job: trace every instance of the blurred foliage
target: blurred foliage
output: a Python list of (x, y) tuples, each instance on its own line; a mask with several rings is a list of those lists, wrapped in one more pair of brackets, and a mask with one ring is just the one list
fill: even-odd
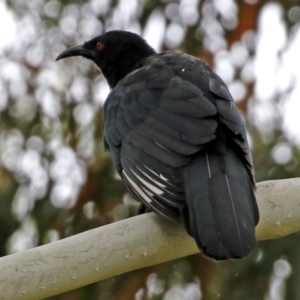
[[(33, 247), (135, 215), (136, 204), (128, 195), (123, 185), (113, 170), (109, 156), (104, 151), (101, 137), (102, 117), (101, 107), (109, 91), (104, 79), (96, 68), (88, 61), (76, 58), (55, 63), (55, 57), (64, 49), (111, 29), (122, 29), (143, 33), (158, 51), (174, 48), (201, 58), (210, 63), (225, 80), (245, 117), (252, 147), (257, 181), (295, 177), (299, 176), (300, 159), (299, 142), (292, 138), (284, 127), (283, 106), (294, 89), (297, 82), (292, 81), (284, 88), (275, 90), (267, 100), (256, 91), (258, 82), (253, 65), (258, 55), (257, 45), (260, 37), (259, 19), (267, 10), (279, 13), (287, 38), (282, 51), (287, 48), (300, 25), (300, 5), (294, 0), (271, 1), (242, 0), (210, 1), (184, 0), (180, 1), (158, 0), (102, 0), (80, 1), (13, 0), (5, 2), (16, 24), (14, 40), (0, 56), (0, 256)], [(300, 299), (300, 272), (299, 268), (300, 244), (299, 233), (276, 240), (259, 242), (256, 251), (247, 258), (240, 261), (216, 263), (197, 255), (139, 270), (81, 288), (49, 299), (66, 300), (100, 299), (104, 300), (131, 299), (144, 300), (209, 299)]]

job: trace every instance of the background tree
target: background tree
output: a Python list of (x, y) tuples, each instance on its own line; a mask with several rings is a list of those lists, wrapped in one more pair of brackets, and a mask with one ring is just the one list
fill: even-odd
[[(18, 0), (0, 3), (1, 34), (8, 42), (0, 48), (0, 250), (2, 256), (46, 243), (135, 215), (136, 204), (129, 196), (113, 169), (109, 157), (104, 151), (101, 137), (102, 121), (101, 108), (109, 90), (104, 79), (90, 61), (70, 59), (56, 63), (54, 58), (65, 48), (82, 42), (111, 29), (129, 30), (142, 34), (156, 50), (177, 49), (206, 60), (227, 83), (246, 121), (252, 147), (257, 181), (287, 178), (299, 176), (300, 142), (298, 111), (300, 72), (300, 4), (293, 0), (271, 1), (242, 0), (202, 1), (192, 0), (170, 1), (113, 0), (71, 1)], [(256, 251), (247, 258), (240, 261), (216, 263), (197, 255), (132, 272), (54, 297), (49, 299), (159, 299), (205, 299), (300, 299), (298, 259), (300, 255), (298, 233), (278, 240), (259, 242)]]

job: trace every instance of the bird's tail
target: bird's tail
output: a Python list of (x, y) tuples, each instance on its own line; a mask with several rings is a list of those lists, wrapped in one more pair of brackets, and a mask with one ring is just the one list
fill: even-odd
[(234, 258), (241, 258), (246, 256), (254, 249), (256, 241), (255, 236), (255, 227), (258, 221), (258, 211), (254, 191), (253, 183), (247, 169), (235, 151), (230, 148), (224, 149), (224, 144), (216, 140), (216, 144), (212, 145), (211, 149), (204, 149), (196, 155), (188, 164), (185, 169), (184, 177), (187, 206), (186, 211), (183, 211), (183, 218), (188, 232), (195, 239), (198, 246), (206, 256), (219, 260)]

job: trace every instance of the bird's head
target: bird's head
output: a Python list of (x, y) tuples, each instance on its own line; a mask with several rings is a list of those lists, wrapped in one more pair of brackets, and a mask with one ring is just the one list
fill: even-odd
[(130, 32), (122, 31), (110, 31), (102, 35), (96, 37), (80, 45), (72, 47), (62, 52), (56, 59), (57, 60), (74, 56), (82, 56), (93, 61), (99, 67), (106, 78), (109, 84), (112, 88), (125, 76), (132, 71), (139, 67), (141, 61), (150, 55), (155, 53), (153, 49), (138, 35)]

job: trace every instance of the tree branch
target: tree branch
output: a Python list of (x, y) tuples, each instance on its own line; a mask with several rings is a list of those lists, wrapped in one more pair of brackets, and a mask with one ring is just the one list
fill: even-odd
[[(85, 285), (137, 269), (197, 253), (200, 252), (192, 239), (188, 236), (182, 226), (166, 221), (152, 213), (148, 213), (85, 232), (56, 242), (4, 257), (0, 258), (0, 300), (30, 299), (31, 300), (44, 298), (78, 288)], [(262, 182), (257, 184), (257, 198), (260, 211), (260, 222), (256, 229), (257, 240), (278, 238), (295, 232), (300, 231), (300, 178), (283, 180)]]

